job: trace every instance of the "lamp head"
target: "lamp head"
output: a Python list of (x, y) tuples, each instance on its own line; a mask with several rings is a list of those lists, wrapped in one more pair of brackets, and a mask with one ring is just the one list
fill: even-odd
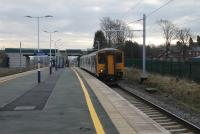
[(51, 15), (47, 15), (43, 17), (49, 18), (47, 17), (54, 17)]
[(31, 18), (32, 18), (32, 16), (26, 16), (24, 17)]

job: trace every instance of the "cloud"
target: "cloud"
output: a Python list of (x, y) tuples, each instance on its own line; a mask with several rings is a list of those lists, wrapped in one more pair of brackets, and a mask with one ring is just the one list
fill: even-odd
[[(60, 32), (55, 34), (52, 38), (55, 39), (61, 38), (65, 45), (62, 46), (62, 49), (67, 48), (85, 48), (92, 47), (94, 35), (95, 31), (100, 28), (99, 24), (102, 17), (108, 16), (114, 19), (122, 19), (126, 22), (134, 21), (135, 20), (141, 18), (143, 13), (147, 14), (151, 12), (159, 7), (168, 0), (141, 0), (143, 1), (135, 0), (57, 0), (56, 2), (53, 0), (1, 0), (0, 7), (0, 47), (18, 47), (21, 40), (24, 47), (33, 47), (33, 48), (37, 46), (37, 21), (34, 19), (25, 18), (24, 15), (39, 16), (43, 16), (49, 14), (55, 16), (52, 18), (44, 18), (40, 20), (40, 42), (42, 48), (49, 48), (49, 35), (43, 32), (45, 30), (50, 31), (57, 30)], [(199, 14), (200, 0), (183, 0), (181, 1), (175, 0), (151, 16), (147, 18), (147, 42), (149, 42), (157, 44), (162, 43), (163, 37), (161, 29), (157, 26), (156, 21), (160, 19), (168, 19), (178, 25), (185, 23), (183, 27), (188, 27), (197, 34), (199, 33), (200, 29), (198, 25), (200, 21), (197, 21), (199, 17), (200, 13)], [(132, 29), (142, 28), (142, 22), (135, 24), (131, 24)], [(142, 33), (137, 33), (138, 38), (142, 37)], [(192, 23), (186, 23), (193, 19)]]
[(159, 0), (144, 0), (144, 3), (151, 5), (160, 5), (161, 3), (161, 1)]

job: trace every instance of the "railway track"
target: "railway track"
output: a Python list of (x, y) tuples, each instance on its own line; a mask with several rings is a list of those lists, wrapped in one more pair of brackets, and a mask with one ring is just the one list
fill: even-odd
[(153, 120), (168, 130), (173, 134), (200, 134), (200, 128), (181, 118), (170, 112), (147, 100), (146, 99), (139, 96), (130, 91), (127, 90), (119, 86), (111, 86), (111, 88), (127, 99), (127, 100), (144, 113), (148, 116)]

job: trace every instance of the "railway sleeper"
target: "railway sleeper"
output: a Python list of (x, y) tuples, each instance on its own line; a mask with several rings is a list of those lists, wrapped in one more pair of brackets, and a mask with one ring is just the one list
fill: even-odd
[[(159, 112), (157, 110), (153, 109), (145, 109), (145, 112)], [(139, 109), (139, 108), (138, 107), (138, 109)], [(142, 108), (141, 107), (141, 109), (142, 109)]]
[(145, 114), (149, 115), (160, 114), (160, 112), (146, 112), (145, 110)]
[(180, 125), (172, 125), (168, 126), (165, 126), (163, 127), (169, 130), (174, 129), (181, 129), (186, 128), (184, 126)]
[(138, 105), (140, 104), (134, 106), (139, 107), (144, 107), (149, 109), (153, 109), (154, 110), (153, 108), (149, 106), (144, 104), (142, 104)]
[(146, 111), (156, 111), (154, 109), (146, 107), (138, 107), (136, 106), (138, 109)]
[(140, 102), (130, 101), (131, 104), (136, 105), (142, 105), (142, 103)]
[(184, 126), (177, 124), (179, 125), (172, 125), (168, 126), (168, 125), (163, 126), (164, 128), (170, 130), (175, 129), (179, 129), (184, 128)]
[(168, 122), (172, 122), (172, 120), (170, 119), (152, 119), (159, 123), (166, 122), (164, 123)]
[(167, 117), (165, 115), (161, 114), (154, 114), (150, 115), (147, 115), (152, 118), (161, 117)]
[(179, 125), (177, 122), (173, 121), (169, 122), (160, 122), (159, 124), (163, 126), (175, 125)]
[(181, 134), (189, 132), (192, 132), (186, 128), (179, 128), (181, 129), (176, 129), (168, 130), (173, 134)]
[(146, 112), (144, 113), (150, 116), (165, 116), (163, 114), (159, 113), (146, 113)]
[(142, 111), (147, 111), (148, 109), (149, 108), (141, 107), (136, 107)]
[(148, 114), (144, 112), (147, 116), (152, 117), (157, 117), (166, 116), (162, 114), (156, 114), (158, 113), (154, 114), (156, 113), (148, 113)]
[(197, 133), (189, 132), (184, 132), (181, 134), (195, 134)]
[(160, 116), (162, 117), (152, 117), (152, 119), (157, 120), (162, 120), (169, 119), (169, 118), (165, 116)]
[(135, 106), (139, 108), (142, 107), (147, 107), (141, 103), (142, 104), (132, 104)]

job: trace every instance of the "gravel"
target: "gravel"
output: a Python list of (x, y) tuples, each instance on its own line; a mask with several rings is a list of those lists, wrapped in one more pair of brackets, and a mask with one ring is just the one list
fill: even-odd
[(154, 93), (150, 93), (145, 90), (146, 86), (136, 83), (135, 82), (124, 79), (125, 80), (122, 80), (117, 84), (127, 90), (130, 90), (136, 94), (161, 107), (182, 118), (186, 120), (199, 127), (200, 127), (200, 113), (184, 105), (177, 100), (173, 98), (170, 94), (166, 94), (159, 91), (158, 91)]

